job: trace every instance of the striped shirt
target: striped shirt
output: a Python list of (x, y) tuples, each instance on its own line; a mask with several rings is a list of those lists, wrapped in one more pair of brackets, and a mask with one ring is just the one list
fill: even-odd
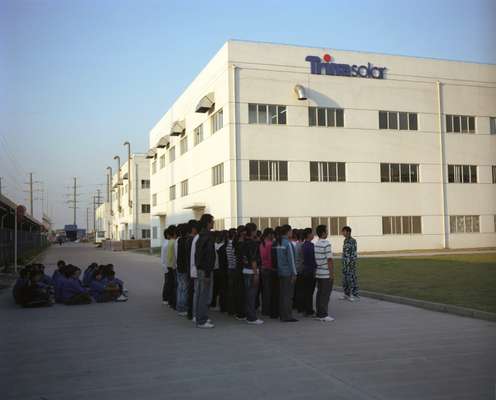
[(316, 272), (316, 278), (325, 279), (325, 278), (329, 279), (330, 277), (328, 266), (328, 259), (332, 258), (331, 243), (326, 239), (319, 238), (314, 244), (315, 258), (316, 263), (317, 267)]
[(228, 269), (233, 270), (236, 268), (236, 258), (234, 249), (233, 242), (232, 240), (229, 240), (226, 247), (226, 252), (228, 263)]

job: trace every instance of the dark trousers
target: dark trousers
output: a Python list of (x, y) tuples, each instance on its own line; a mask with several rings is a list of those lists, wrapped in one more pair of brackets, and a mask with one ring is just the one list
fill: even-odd
[(262, 269), (262, 315), (266, 316), (270, 316), (270, 318), (279, 318), (279, 285), (278, 280), (277, 271), (268, 269)]
[(257, 320), (256, 311), (256, 300), (258, 293), (258, 281), (256, 281), (254, 275), (248, 274), (244, 274), (245, 301), (246, 317), (248, 321), (253, 321)]
[(235, 315), (236, 313), (236, 298), (235, 294), (236, 288), (235, 283), (236, 285), (236, 275), (237, 273), (235, 269), (229, 269), (227, 272), (227, 311), (229, 315)]
[(214, 278), (213, 283), (213, 292), (212, 301), (210, 305), (214, 309), (217, 305), (217, 299), (218, 299), (220, 311), (225, 313), (227, 310), (227, 284), (228, 286), (227, 277), (227, 271), (225, 270), (218, 269), (213, 271)]
[(293, 301), (293, 308), (297, 310), (298, 312), (302, 312), (304, 311), (303, 306), (303, 278), (302, 273), (298, 273), (295, 284), (295, 287)]
[(64, 302), (65, 305), (80, 305), (89, 304), (93, 301), (88, 293), (80, 293), (73, 296), (69, 299), (65, 301)]
[(279, 285), (280, 289), (279, 302), (279, 308), (280, 320), (285, 321), (293, 319), (292, 310), (292, 304), (294, 292), (294, 284), (293, 277), (289, 276), (279, 276)]
[(245, 302), (245, 296), (244, 279), (243, 274), (241, 270), (236, 269), (235, 274), (234, 290), (234, 294), (235, 312), (237, 317), (242, 318), (246, 317)]
[(316, 316), (319, 318), (323, 318), (328, 316), (328, 307), (333, 285), (333, 279), (325, 278), (320, 279), (316, 279), (317, 283), (316, 308)]
[(188, 289), (187, 301), (187, 305), (188, 319), (192, 319), (193, 317), (193, 311), (194, 291), (194, 281), (190, 276), (188, 272), (188, 286), (187, 291)]
[(166, 287), (166, 295), (169, 306), (174, 309), (176, 308), (176, 303), (177, 297), (176, 290), (177, 292), (176, 272), (173, 268), (168, 268)]
[(168, 273), (164, 273), (164, 281), (162, 291), (162, 301), (168, 301), (168, 291), (167, 293), (168, 280), (169, 274)]
[(315, 277), (313, 273), (308, 273), (306, 274), (302, 274), (302, 281), (303, 279), (302, 290), (303, 293), (302, 298), (303, 312), (307, 315), (313, 315), (314, 311), (313, 306), (313, 296), (315, 289), (316, 281)]

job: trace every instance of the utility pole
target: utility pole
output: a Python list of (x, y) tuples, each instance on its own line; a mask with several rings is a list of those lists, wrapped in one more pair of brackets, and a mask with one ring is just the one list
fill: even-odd
[(90, 233), (89, 232), (89, 210), (90, 210), (88, 206), (86, 209), (86, 234)]
[(74, 210), (73, 211), (73, 225), (77, 225), (77, 211), (78, 199), (79, 193), (78, 195), (77, 177), (73, 177), (73, 183), (72, 187), (69, 187), (72, 189), (70, 194), (68, 196), (71, 198), (66, 202), (69, 204), (69, 208)]
[[(29, 212), (31, 216), (34, 216), (34, 192), (39, 192), (40, 190), (38, 189), (34, 190), (34, 184), (38, 184), (42, 182), (37, 181), (33, 181), (33, 172), (29, 172), (29, 182), (24, 183), (29, 186), (27, 191), (24, 191), (29, 193), (29, 203), (30, 207)], [(35, 200), (39, 200), (38, 198)]]
[(0, 195), (2, 195), (2, 178), (0, 175)]
[(96, 234), (96, 209), (102, 204), (101, 201), (101, 193), (100, 189), (97, 189), (97, 195), (95, 196), (93, 196), (93, 229)]

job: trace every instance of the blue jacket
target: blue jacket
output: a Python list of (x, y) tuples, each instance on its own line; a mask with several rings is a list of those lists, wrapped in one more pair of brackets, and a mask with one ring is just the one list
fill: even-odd
[(109, 279), (111, 278), (104, 278), (100, 281), (106, 286), (110, 284), (117, 284), (120, 288), (122, 291), (124, 285), (123, 281), (117, 278)]
[(283, 236), (280, 244), (276, 244), (277, 268), (279, 276), (286, 277), (295, 276), (297, 273), (295, 263), (295, 258), (294, 249), (293, 245), (289, 241), (287, 236)]
[(61, 274), (60, 273), (52, 280), (54, 283), (54, 293), (55, 301), (58, 302), (62, 302), (62, 289), (67, 278)]
[(82, 285), (79, 279), (73, 278), (66, 278), (63, 283), (61, 288), (60, 297), (61, 301), (64, 302), (70, 299), (75, 295), (82, 293), (86, 293), (86, 289)]
[(105, 288), (105, 283), (101, 280), (93, 280), (90, 285), (90, 294), (94, 300), (98, 302), (98, 301), (102, 301)]
[(42, 283), (48, 286), (53, 286), (54, 284), (52, 278), (46, 274), (44, 274), (42, 279), (41, 280)]

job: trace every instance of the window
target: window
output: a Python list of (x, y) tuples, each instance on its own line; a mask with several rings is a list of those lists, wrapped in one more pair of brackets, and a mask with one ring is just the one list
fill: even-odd
[(158, 229), (155, 225), (153, 228), (152, 226), (152, 237), (153, 239), (157, 239), (158, 237)]
[(249, 124), (286, 124), (286, 106), (282, 105), (255, 104), (254, 104), (248, 104)]
[(418, 182), (418, 170), (419, 168), (418, 164), (403, 164), (381, 163), (380, 166), (381, 182), (396, 182), (409, 183)]
[(310, 162), (310, 181), (327, 182), (346, 181), (345, 162)]
[(221, 109), (211, 116), (211, 124), (212, 134), (214, 133), (223, 127), (223, 109)]
[(494, 164), (492, 167), (492, 183), (496, 183), (496, 167)]
[(150, 204), (142, 204), (141, 207), (141, 212), (145, 214), (146, 213), (150, 213)]
[(327, 225), (328, 234), (331, 236), (339, 236), (343, 227), (347, 225), (347, 217), (311, 217), (311, 224), (312, 228), (314, 232), (318, 225)]
[(418, 130), (418, 117), (417, 113), (409, 112), (383, 111), (379, 111), (379, 129), (402, 130)]
[(448, 165), (448, 183), (477, 183), (477, 166), (473, 165)]
[(453, 115), (446, 115), (446, 131), (449, 133), (475, 133), (475, 116)]
[(172, 146), (169, 150), (169, 161), (171, 164), (174, 160), (175, 162), (175, 146)]
[(490, 134), (496, 134), (496, 117), (490, 117)]
[(421, 222), (421, 216), (382, 216), (382, 227), (383, 235), (396, 234), (418, 234), (422, 233)]
[(251, 217), (250, 220), (251, 223), (255, 223), (257, 225), (257, 229), (262, 230), (266, 228), (276, 228), (277, 226), (281, 226), (289, 223), (289, 218), (287, 217)]
[(169, 187), (169, 200), (175, 200), (176, 196), (176, 187), (177, 186), (173, 185)]
[(225, 228), (225, 220), (223, 219), (216, 219), (218, 218), (214, 219), (214, 224), (213, 229), (217, 231), (224, 230)]
[(160, 156), (159, 161), (160, 169), (164, 168), (165, 166), (165, 154), (164, 154)]
[(249, 160), (249, 172), (251, 181), (288, 181), (288, 162), (286, 161), (253, 160)]
[(479, 220), (479, 216), (472, 215), (458, 216), (450, 216), (450, 233), (476, 233), (480, 232)]
[(157, 194), (152, 194), (152, 206), (157, 206)]
[(150, 180), (141, 180), (141, 188), (144, 189), (149, 189), (150, 187)]
[(203, 141), (203, 124), (202, 124), (195, 128), (193, 133), (194, 139), (194, 146), (198, 145), (199, 143)]
[(142, 239), (150, 239), (150, 229), (142, 229), (141, 233)]
[(221, 184), (224, 182), (224, 172), (223, 163), (217, 165), (212, 168), (212, 184), (213, 186)]
[(182, 155), (188, 151), (188, 145), (187, 136), (185, 136), (180, 142), (180, 155)]
[(157, 173), (156, 172), (157, 163), (155, 159), (152, 163), (151, 168), (152, 175), (153, 174)]
[(332, 108), (309, 107), (308, 111), (309, 115), (309, 126), (316, 126), (339, 127), (344, 127), (344, 109)]
[(181, 196), (183, 197), (188, 195), (188, 180), (186, 179), (181, 182)]

